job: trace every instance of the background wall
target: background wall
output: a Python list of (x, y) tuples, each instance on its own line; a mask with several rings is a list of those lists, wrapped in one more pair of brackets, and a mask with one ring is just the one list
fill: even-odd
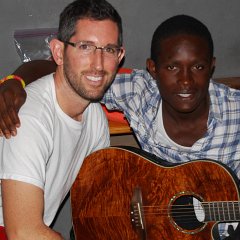
[[(127, 51), (125, 66), (139, 68), (145, 68), (145, 59), (149, 56), (150, 42), (154, 30), (162, 21), (171, 16), (182, 13), (194, 16), (206, 23), (212, 33), (215, 44), (215, 54), (217, 58), (217, 66), (215, 74), (216, 77), (233, 76), (240, 76), (240, 70), (239, 66), (240, 60), (240, 31), (238, 26), (240, 25), (240, 13), (239, 15), (240, 4), (240, 0), (190, 0), (120, 0), (109, 0), (118, 10), (123, 19), (124, 31), (124, 41)], [(19, 29), (46, 28), (57, 27), (59, 12), (72, 0), (2, 0), (0, 3), (0, 12), (1, 16), (0, 29), (1, 34), (0, 39), (0, 78), (13, 71), (21, 62), (19, 57), (16, 52), (13, 39), (13, 31)]]
[[(124, 35), (124, 44), (127, 51), (125, 65), (126, 67), (145, 68), (145, 61), (149, 54), (151, 38), (154, 30), (165, 19), (176, 14), (189, 14), (203, 21), (209, 28), (212, 34), (215, 44), (215, 55), (217, 58), (217, 64), (215, 77), (236, 76), (240, 76), (240, 13), (239, 15), (240, 4), (239, 0), (161, 0), (108, 0), (114, 5), (121, 15), (123, 19)], [(0, 39), (0, 78), (10, 73), (19, 66), (21, 62), (14, 45), (13, 36), (14, 30), (22, 29), (45, 28), (50, 28), (57, 27), (59, 13), (72, 0), (1, 0), (0, 5), (0, 17), (1, 15), (0, 30), (1, 34)], [(71, 225), (70, 215), (69, 211), (70, 207), (69, 201), (67, 201), (55, 224), (55, 229), (62, 232), (66, 239)], [(126, 139), (123, 144), (126, 144)]]

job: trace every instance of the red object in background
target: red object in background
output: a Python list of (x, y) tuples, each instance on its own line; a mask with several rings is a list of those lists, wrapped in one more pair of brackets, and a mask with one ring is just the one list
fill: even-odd
[(128, 123), (123, 113), (119, 111), (111, 111), (107, 110), (107, 109), (103, 104), (102, 107), (106, 115), (108, 120), (111, 121), (123, 123)]
[(122, 74), (127, 73), (131, 73), (133, 70), (130, 68), (120, 68), (118, 71), (118, 73)]
[(7, 237), (5, 232), (4, 227), (0, 226), (0, 240), (7, 240)]
[[(109, 121), (113, 121), (123, 123), (128, 123), (123, 113), (119, 111), (111, 111), (107, 110), (107, 109), (103, 104), (102, 106), (104, 111), (107, 117), (107, 118)], [(132, 71), (132, 69), (128, 68), (120, 68), (118, 71), (118, 73), (131, 73)]]

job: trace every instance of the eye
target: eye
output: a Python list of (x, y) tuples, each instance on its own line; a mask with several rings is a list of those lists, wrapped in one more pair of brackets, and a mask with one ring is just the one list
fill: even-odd
[(78, 46), (78, 48), (81, 50), (86, 51), (90, 51), (95, 47), (93, 45), (85, 43), (83, 43)]
[(204, 68), (204, 66), (202, 65), (196, 65), (195, 64), (194, 69), (199, 70), (203, 70)]
[(176, 67), (173, 65), (169, 65), (168, 64), (167, 69), (171, 71), (176, 70)]
[(107, 53), (112, 54), (116, 54), (117, 50), (116, 48), (112, 47), (104, 47), (104, 51)]

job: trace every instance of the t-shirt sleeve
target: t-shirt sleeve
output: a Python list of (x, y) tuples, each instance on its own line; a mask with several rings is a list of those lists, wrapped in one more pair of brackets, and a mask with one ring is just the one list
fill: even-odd
[(50, 135), (46, 129), (43, 125), (38, 119), (31, 117), (22, 115), (21, 119), (21, 126), (18, 130), (18, 135), (9, 139), (1, 139), (0, 150), (1, 155), (0, 164), (0, 175), (1, 179), (9, 179), (21, 181), (32, 184), (40, 188), (44, 189), (45, 177), (45, 170), (48, 158), (51, 153), (51, 149), (52, 145)]

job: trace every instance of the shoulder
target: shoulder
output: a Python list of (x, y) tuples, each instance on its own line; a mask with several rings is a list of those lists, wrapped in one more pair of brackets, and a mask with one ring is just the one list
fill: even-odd
[(19, 115), (21, 119), (30, 119), (29, 122), (37, 122), (41, 125), (49, 126), (49, 123), (53, 121), (56, 110), (56, 100), (54, 80), (52, 74), (50, 74), (30, 84), (26, 87), (27, 97), (26, 101), (22, 108), (20, 110)]
[(133, 69), (131, 73), (123, 74), (121, 73), (116, 75), (116, 77), (112, 85), (112, 89), (113, 89), (115, 93), (120, 92), (124, 93), (121, 95), (126, 95), (124, 94), (129, 93), (133, 94), (138, 92), (142, 93), (143, 88), (145, 92), (149, 91), (152, 92), (156, 91), (157, 87), (156, 82), (149, 73), (148, 71), (144, 70)]
[(142, 70), (134, 69), (129, 73), (118, 73), (115, 78), (116, 82), (126, 82), (130, 81), (133, 82), (137, 82), (139, 80), (145, 82), (147, 82), (153, 79), (147, 70)]
[(110, 138), (109, 130), (108, 121), (106, 116), (100, 103), (90, 103), (83, 115), (84, 122), (83, 123), (83, 130), (88, 137), (86, 138), (91, 138), (91, 142), (97, 147), (95, 148), (105, 147), (109, 145), (109, 136)]
[(51, 99), (55, 91), (53, 74), (49, 74), (51, 75), (47, 75), (33, 82), (26, 87), (27, 96), (26, 103), (28, 104), (33, 103), (39, 105), (48, 100)]
[(212, 112), (216, 118), (223, 119), (235, 119), (235, 120), (240, 118), (240, 90), (234, 89), (227, 86), (223, 84), (216, 83), (212, 81), (211, 80), (209, 87), (209, 92), (211, 103), (211, 108)]
[(216, 81), (211, 80), (210, 83), (209, 87), (209, 91), (210, 95), (211, 95), (222, 98), (220, 97), (222, 97), (226, 99), (239, 101), (240, 99), (240, 90), (232, 88), (224, 84), (218, 83), (214, 82)]
[(86, 116), (88, 120), (96, 122), (103, 122), (104, 124), (107, 123), (107, 119), (102, 107), (100, 103), (90, 103), (86, 110), (85, 116)]

